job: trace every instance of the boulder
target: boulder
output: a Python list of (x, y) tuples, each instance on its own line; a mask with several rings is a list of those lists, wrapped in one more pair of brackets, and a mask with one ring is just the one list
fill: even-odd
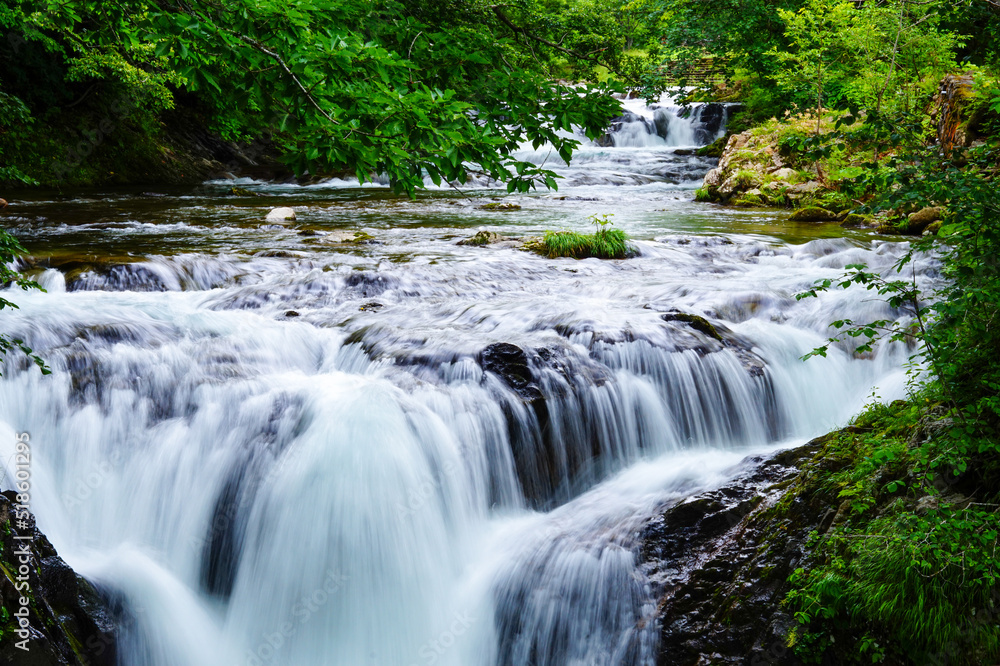
[[(12, 490), (0, 494), (0, 593), (6, 618), (0, 619), (0, 664), (18, 664), (26, 666), (112, 666), (117, 663), (116, 619), (110, 607), (89, 582), (75, 573), (58, 555), (51, 543), (36, 527), (33, 515), (16, 509), (17, 496)], [(22, 565), (27, 572), (22, 578), (18, 573)], [(23, 619), (14, 616), (23, 613)]]
[(294, 209), (286, 207), (280, 207), (271, 210), (266, 216), (266, 220), (272, 222), (279, 222), (289, 220), (296, 220), (296, 214)]
[(479, 207), (483, 210), (496, 211), (510, 211), (519, 210), (522, 208), (519, 204), (508, 202), (491, 202)]
[(908, 233), (917, 234), (921, 233), (932, 223), (940, 219), (944, 213), (944, 209), (938, 205), (933, 207), (926, 207), (909, 215), (907, 222), (907, 229)]
[(703, 186), (711, 191), (711, 188), (718, 188), (722, 181), (722, 170), (719, 168), (714, 168), (707, 173), (704, 178)]
[(458, 242), (458, 245), (473, 246), (480, 246), (489, 245), (501, 241), (502, 237), (498, 234), (494, 232), (485, 230), (481, 230), (471, 237)]
[(324, 243), (339, 244), (378, 244), (369, 233), (361, 231), (334, 230), (330, 232), (319, 240)]
[(822, 208), (816, 207), (807, 207), (796, 210), (790, 217), (791, 221), (829, 221), (838, 219), (837, 214)]
[(793, 169), (785, 167), (786, 168), (780, 168), (770, 173), (774, 178), (791, 183), (798, 178), (798, 172)]
[(841, 224), (841, 226), (847, 228), (870, 227), (874, 225), (872, 216), (857, 214), (848, 214)]
[(791, 194), (796, 194), (800, 195), (813, 193), (822, 188), (822, 186), (816, 181), (809, 181), (805, 183), (791, 185), (787, 191)]
[(939, 220), (932, 223), (923, 231), (923, 235), (937, 235), (943, 223)]

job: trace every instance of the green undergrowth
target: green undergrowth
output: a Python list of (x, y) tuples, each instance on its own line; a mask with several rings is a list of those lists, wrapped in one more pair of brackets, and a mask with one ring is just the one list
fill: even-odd
[(996, 444), (964, 428), (961, 417), (927, 395), (908, 401), (872, 405), (847, 429), (829, 438), (808, 480), (782, 500), (788, 506), (804, 493), (836, 497), (839, 504), (830, 506), (831, 517), (810, 535), (811, 556), (790, 577), (792, 588), (784, 602), (798, 623), (788, 636), (788, 644), (805, 663), (820, 663), (833, 657), (838, 663), (993, 664), (1000, 653), (1000, 590), (997, 586), (1000, 566), (996, 553), (999, 524)]

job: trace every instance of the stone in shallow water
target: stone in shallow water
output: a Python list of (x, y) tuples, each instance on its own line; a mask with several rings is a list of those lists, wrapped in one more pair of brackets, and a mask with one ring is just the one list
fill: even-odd
[(271, 210), (266, 217), (266, 221), (277, 222), (285, 220), (296, 220), (296, 214), (294, 209), (286, 207), (280, 207)]

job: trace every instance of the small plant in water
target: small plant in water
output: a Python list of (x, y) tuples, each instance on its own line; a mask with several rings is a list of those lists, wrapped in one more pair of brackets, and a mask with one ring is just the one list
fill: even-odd
[(593, 215), (588, 218), (595, 226), (595, 234), (582, 234), (570, 231), (546, 232), (542, 242), (540, 250), (550, 258), (563, 257), (570, 257), (579, 259), (593, 257), (605, 259), (623, 259), (632, 255), (633, 251), (628, 242), (628, 236), (623, 230), (612, 228), (611, 215), (606, 214), (601, 216)]

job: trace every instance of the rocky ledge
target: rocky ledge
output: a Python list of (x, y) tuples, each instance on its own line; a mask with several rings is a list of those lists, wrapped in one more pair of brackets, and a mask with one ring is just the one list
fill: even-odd
[(640, 552), (644, 568), (654, 588), (660, 629), (658, 663), (664, 666), (727, 665), (797, 665), (801, 662), (787, 646), (787, 636), (795, 621), (781, 604), (789, 589), (788, 578), (808, 553), (809, 533), (826, 531), (836, 518), (837, 499), (810, 487), (810, 469), (827, 464), (820, 453), (828, 436), (770, 457), (757, 457), (746, 460), (748, 470), (721, 488), (691, 497), (661, 512), (643, 529)]
[(115, 622), (107, 605), (90, 583), (78, 575), (61, 559), (48, 539), (36, 527), (32, 514), (17, 509), (15, 492), (0, 493), (0, 598), (3, 604), (0, 613), (0, 664), (23, 666), (114, 666), (116, 662), (116, 645)]

